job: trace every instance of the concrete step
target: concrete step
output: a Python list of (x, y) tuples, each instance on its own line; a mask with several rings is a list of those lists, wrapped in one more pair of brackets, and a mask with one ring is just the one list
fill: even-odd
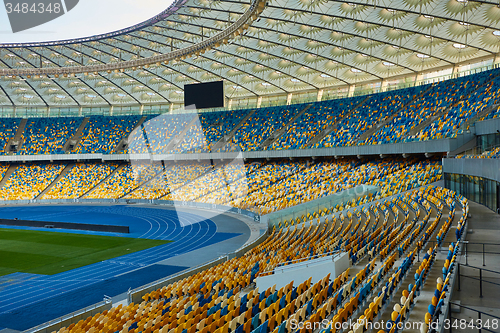
[(128, 140), (131, 133), (132, 133), (144, 123), (147, 118), (147, 116), (143, 116), (129, 133), (119, 141), (119, 142), (113, 149), (114, 152), (118, 152), (126, 150), (128, 148), (129, 142)]
[(215, 144), (213, 150), (215, 151), (221, 148), (234, 137), (235, 134), (240, 127), (247, 122), (250, 117), (254, 114), (256, 110), (254, 108), (226, 135), (225, 135), (216, 143)]
[(291, 125), (309, 109), (312, 105), (313, 104), (308, 104), (298, 113), (284, 126), (273, 133), (260, 145), (260, 149), (265, 148), (270, 146), (280, 138), (286, 131), (290, 125)]
[(99, 186), (110, 178), (117, 172), (123, 168), (126, 164), (121, 164), (106, 177), (99, 182), (92, 188), (90, 189), (86, 192), (82, 194), (78, 199), (83, 198), (88, 194), (90, 194), (93, 190), (98, 188)]
[(368, 96), (364, 99), (358, 104), (348, 113), (343, 117), (337, 121), (337, 122), (326, 128), (308, 142), (306, 147), (309, 148), (314, 148), (315, 145), (322, 140), (328, 135), (336, 130), (340, 123), (346, 118), (356, 111), (356, 109), (364, 104), (370, 97)]
[(10, 154), (11, 154), (15, 153), (21, 149), (24, 142), (24, 140), (23, 136), (27, 122), (27, 119), (22, 119), (14, 137), (7, 143), (5, 151)]
[(64, 152), (69, 152), (73, 150), (78, 144), (81, 140), (83, 131), (90, 119), (89, 117), (85, 117), (82, 121), (74, 135), (64, 144), (63, 149)]
[(10, 165), (3, 178), (0, 182), (0, 189), (4, 186), (7, 181), (17, 167), (19, 165)]
[(69, 163), (71, 164), (67, 164), (65, 168), (63, 170), (50, 185), (43, 190), (35, 199), (42, 199), (44, 195), (50, 191), (56, 183), (58, 183), (71, 169), (75, 164), (73, 163)]

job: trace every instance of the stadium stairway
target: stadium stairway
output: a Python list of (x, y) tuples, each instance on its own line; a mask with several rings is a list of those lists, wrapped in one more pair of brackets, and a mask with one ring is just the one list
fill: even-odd
[(53, 186), (61, 180), (71, 169), (75, 164), (74, 163), (70, 163), (66, 165), (66, 166), (62, 171), (51, 184), (44, 189), (35, 199), (39, 199), (43, 198), (44, 195), (51, 190)]
[(382, 128), (393, 120), (399, 113), (400, 112), (398, 111), (403, 110), (416, 101), (422, 98), (431, 90), (432, 86), (433, 85), (429, 85), (428, 88), (423, 91), (418, 95), (414, 98), (410, 100), (405, 104), (402, 106), (400, 110), (397, 110), (393, 110), (393, 111), (392, 115), (388, 117), (388, 118), (377, 123), (359, 136), (357, 140), (356, 139), (355, 144), (362, 142), (374, 134), (381, 128)]
[(63, 149), (64, 152), (69, 152), (76, 148), (78, 144), (81, 140), (83, 131), (90, 119), (89, 117), (85, 117), (82, 121), (78, 128), (76, 132), (72, 137), (68, 139), (68, 141), (64, 144)]
[(170, 151), (177, 149), (182, 142), (186, 134), (191, 127), (195, 126), (196, 122), (200, 120), (198, 116), (194, 116), (191, 120), (182, 130), (179, 134), (172, 138), (166, 147), (165, 151), (169, 152)]
[(113, 170), (109, 175), (100, 181), (94, 186), (80, 196), (79, 199), (83, 198), (88, 194), (89, 194), (95, 189), (99, 188), (99, 186), (105, 182), (110, 178), (117, 172), (126, 166), (126, 164), (121, 164)]
[(500, 106), (500, 101), (496, 101), (498, 102), (491, 106), (486, 108), (478, 113), (478, 114), (471, 118), (466, 120), (462, 125), (461, 128), (465, 129), (474, 124), (480, 119), (487, 115), (491, 112), (499, 108)]
[(351, 115), (356, 111), (358, 107), (362, 106), (364, 103), (370, 99), (370, 96), (368, 96), (364, 99), (351, 110), (351, 112), (347, 113), (335, 123), (330, 126), (329, 126), (322, 131), (317, 135), (310, 140), (306, 145), (307, 148), (312, 148), (324, 138), (336, 129), (343, 120)]
[[(22, 146), (23, 143), (21, 138), (25, 130), (25, 129), (28, 119), (24, 118), (21, 121), (19, 126), (14, 137), (7, 144), (5, 151), (8, 153), (13, 153), (17, 151), (19, 151)], [(12, 150), (12, 146), (16, 146), (16, 149)]]
[(5, 174), (3, 178), (0, 182), (0, 188), (2, 188), (7, 181), (8, 179), (16, 169), (17, 167), (17, 165), (10, 165)]
[(260, 146), (259, 148), (261, 149), (265, 149), (265, 148), (270, 146), (282, 136), (286, 131), (291, 124), (292, 124), (308, 110), (312, 105), (313, 104), (308, 104), (299, 112), (284, 126), (273, 133), (267, 138), (264, 141)]
[[(447, 246), (444, 244), (449, 244), (449, 242), (456, 242), (455, 231), (456, 225), (462, 214), (462, 210), (458, 204), (457, 206), (456, 213), (452, 225), (452, 231), (449, 230), (445, 238), (441, 250), (438, 246), (438, 251), (435, 260), (418, 297), (418, 301), (411, 312), (407, 322), (411, 323), (416, 322), (423, 322), (425, 315), (428, 311), (428, 307), (432, 300), (436, 286), (436, 282), (439, 277), (443, 278), (441, 270), (445, 262), (447, 253)], [(405, 332), (420, 333), (419, 329), (405, 329)], [(444, 213), (442, 219), (444, 222), (446, 216)], [(449, 211), (448, 206), (443, 211)], [(440, 227), (438, 225), (437, 231)]]
[(155, 176), (151, 177), (151, 178), (140, 183), (140, 184), (129, 191), (125, 193), (117, 199), (124, 199), (125, 197), (141, 187), (146, 185), (164, 173), (164, 172), (163, 168), (162, 170), (156, 173)]
[(240, 127), (247, 122), (250, 117), (255, 113), (256, 109), (253, 109), (226, 135), (224, 136), (216, 143), (215, 144), (213, 148), (213, 152), (221, 148), (228, 142), (230, 142)]
[[(442, 109), (414, 128), (410, 130), (409, 136), (413, 136), (420, 132), (437, 119), (444, 118), (448, 113), (452, 109), (457, 106), (460, 102), (465, 100), (471, 96), (482, 87), (486, 86), (499, 76), (498, 72), (497, 74), (486, 81), (481, 85), (479, 85), (474, 89), (467, 95), (462, 95), (460, 99), (459, 99), (454, 103), (450, 105), (444, 109)], [(493, 110), (489, 110), (487, 113), (485, 109), (485, 113), (479, 112), (477, 116), (480, 114), (485, 115)], [(481, 119), (478, 117), (474, 117), (469, 120), (476, 119)], [(474, 122), (468, 122), (470, 124)], [(466, 125), (465, 123), (462, 127)]]
[(442, 117), (446, 115), (452, 108), (453, 106), (449, 105), (451, 106), (449, 106), (445, 108), (443, 107), (433, 115), (429, 117), (429, 118), (410, 130), (409, 135), (411, 136), (415, 135), (425, 128), (437, 119)]
[[(426, 280), (423, 288), (421, 289), (419, 297), (415, 301), (415, 306), (411, 311), (409, 323), (413, 320), (416, 322), (423, 320), (428, 304), (430, 304), (434, 292), (435, 284), (433, 283), (441, 273), (439, 268), (443, 266), (444, 260), (440, 260), (436, 258), (432, 266), (429, 274)], [(404, 278), (397, 289), (394, 295), (396, 295), (388, 304), (386, 308), (382, 312), (381, 317), (378, 319), (385, 322), (390, 321), (394, 306), (400, 302), (398, 295), (401, 295), (403, 290), (407, 289), (408, 285), (416, 283), (412, 274), (408, 274)], [(446, 220), (442, 217), (429, 240), (434, 240), (436, 235)], [(415, 260), (411, 266), (409, 271), (414, 272), (422, 260), (422, 255), (419, 260)], [(435, 207), (433, 207), (429, 224), (435, 221), (436, 217), (436, 212)], [(421, 251), (425, 252), (434, 245), (431, 241), (423, 247)], [(426, 297), (426, 290), (430, 289), (430, 298)], [(396, 261), (395, 266), (401, 265), (401, 259)], [(409, 250), (414, 247), (416, 243), (409, 246)], [(423, 313), (418, 309), (422, 309)], [(444, 209), (445, 212), (448, 209)]]
[(131, 133), (138, 128), (146, 121), (147, 117), (148, 116), (143, 116), (137, 123), (133, 128), (130, 133), (129, 133), (118, 142), (118, 143), (113, 149), (114, 152), (121, 152), (127, 149), (128, 145), (129, 144), (128, 139)]

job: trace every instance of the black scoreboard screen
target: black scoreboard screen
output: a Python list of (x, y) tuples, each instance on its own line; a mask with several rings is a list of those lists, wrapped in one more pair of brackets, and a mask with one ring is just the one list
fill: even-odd
[(189, 84), (184, 86), (184, 107), (193, 106), (197, 109), (224, 107), (224, 86), (223, 81), (213, 81), (215, 82), (210, 82), (194, 84)]

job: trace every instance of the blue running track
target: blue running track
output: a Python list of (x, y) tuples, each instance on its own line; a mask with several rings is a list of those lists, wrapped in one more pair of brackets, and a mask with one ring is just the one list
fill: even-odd
[[(163, 260), (241, 235), (237, 233), (218, 233), (216, 224), (212, 221), (190, 213), (178, 212), (172, 209), (163, 209), (123, 206), (79, 206), (46, 206), (6, 207), (0, 208), (1, 218), (14, 218), (52, 222), (65, 222), (126, 225), (130, 226), (130, 234), (117, 234), (68, 230), (62, 230), (65, 232), (111, 235), (127, 237), (169, 240), (173, 242), (53, 275), (41, 275), (22, 273), (16, 273), (0, 277), (0, 326), (18, 330), (24, 330), (102, 300), (104, 295), (115, 296), (125, 292), (130, 288), (135, 288), (185, 269), (186, 267), (156, 264)], [(61, 230), (48, 229), (57, 232)], [(21, 227), (27, 229), (41, 229)]]

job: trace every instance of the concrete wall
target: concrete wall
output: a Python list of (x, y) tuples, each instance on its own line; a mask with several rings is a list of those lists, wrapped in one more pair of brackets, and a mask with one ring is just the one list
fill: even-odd
[(329, 156), (357, 156), (405, 154), (416, 154), (450, 152), (454, 151), (471, 140), (475, 136), (471, 133), (466, 133), (453, 138), (426, 141), (395, 143), (390, 144), (327, 148), (282, 150), (274, 151), (256, 151), (233, 153), (212, 153), (158, 154), (153, 155), (147, 154), (64, 154), (42, 155), (12, 155), (0, 156), (0, 162), (17, 162), (40, 161), (50, 162), (55, 161), (80, 161), (84, 160), (103, 161), (124, 161), (137, 160), (146, 161), (207, 160), (211, 159), (216, 160), (232, 160), (236, 158), (252, 159), (261, 158), (299, 158), (303, 157), (307, 158)]
[(328, 256), (307, 261), (280, 267), (274, 269), (273, 274), (264, 276), (257, 277), (256, 284), (260, 291), (266, 290), (276, 284), (277, 289), (281, 288), (289, 284), (293, 280), (296, 286), (312, 277), (312, 283), (316, 283), (330, 273), (331, 274), (330, 279), (334, 279), (348, 268), (350, 264), (348, 255), (346, 252), (339, 255)]
[(464, 158), (457, 159), (453, 158), (443, 158), (443, 173), (458, 174), (476, 176), (481, 177), (500, 182), (500, 159), (486, 159)]
[(37, 227), (46, 228), (57, 228), (77, 230), (97, 231), (104, 232), (129, 233), (129, 226), (110, 225), (96, 224), (79, 223), (57, 222), (39, 221), (23, 220), (1, 219), (0, 217), (0, 225), (19, 226)]
[(495, 119), (490, 119), (475, 123), (475, 129), (476, 135), (484, 135), (488, 134), (497, 133), (498, 130), (500, 130), (500, 118), (493, 118)]

